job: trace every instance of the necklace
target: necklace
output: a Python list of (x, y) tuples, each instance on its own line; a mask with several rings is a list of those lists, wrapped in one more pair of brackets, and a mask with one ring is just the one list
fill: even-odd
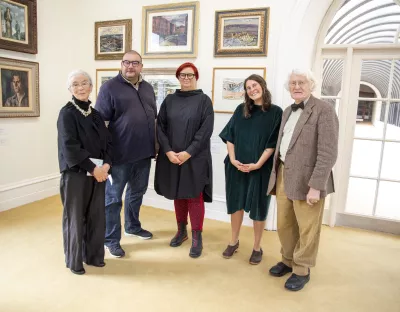
[(90, 115), (92, 111), (91, 108), (90, 104), (88, 110), (89, 111), (86, 111), (82, 109), (75, 103), (74, 99), (72, 99), (71, 103), (72, 101), (72, 103), (79, 112), (86, 117)]

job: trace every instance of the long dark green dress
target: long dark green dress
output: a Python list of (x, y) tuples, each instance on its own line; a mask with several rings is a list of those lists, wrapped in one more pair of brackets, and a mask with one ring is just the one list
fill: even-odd
[[(276, 147), (277, 140), (282, 116), (282, 109), (276, 105), (272, 105), (268, 111), (263, 112), (260, 106), (254, 105), (251, 113), (251, 117), (246, 119), (243, 113), (244, 104), (240, 104), (236, 109), (233, 115), (228, 123), (219, 135), (224, 142), (231, 142), (234, 146), (236, 160), (244, 164), (257, 163), (265, 149)], [(228, 214), (244, 209), (249, 215), (252, 220), (261, 221), (266, 220), (270, 201), (270, 195), (266, 195), (273, 162), (273, 155), (269, 158), (261, 168), (247, 173), (242, 172), (232, 165), (228, 154), (225, 160), (226, 197)]]

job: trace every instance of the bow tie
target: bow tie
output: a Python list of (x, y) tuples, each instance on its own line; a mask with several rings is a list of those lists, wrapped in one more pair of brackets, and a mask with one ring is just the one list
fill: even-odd
[(300, 107), (303, 111), (304, 109), (304, 102), (302, 102), (298, 104), (292, 104), (291, 107), (293, 112), (297, 111)]

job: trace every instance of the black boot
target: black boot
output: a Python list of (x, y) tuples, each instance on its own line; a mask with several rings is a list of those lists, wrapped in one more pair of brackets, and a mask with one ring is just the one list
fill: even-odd
[(177, 247), (181, 245), (184, 241), (188, 239), (186, 224), (187, 223), (178, 223), (178, 230), (176, 234), (172, 239), (170, 243), (170, 246), (173, 247)]
[(196, 230), (192, 230), (192, 245), (190, 251), (189, 256), (193, 258), (197, 258), (201, 255), (203, 247), (202, 242), (202, 231)]

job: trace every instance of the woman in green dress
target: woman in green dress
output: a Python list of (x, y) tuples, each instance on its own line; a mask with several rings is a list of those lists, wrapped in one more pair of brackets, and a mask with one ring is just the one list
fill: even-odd
[(227, 144), (228, 154), (225, 160), (225, 170), (227, 210), (231, 217), (231, 225), (232, 233), (231, 240), (223, 254), (223, 258), (230, 258), (237, 250), (239, 246), (239, 234), (244, 215), (244, 211), (249, 212), (249, 217), (253, 220), (254, 232), (254, 242), (253, 251), (249, 260), (250, 264), (260, 264), (263, 252), (260, 245), (270, 202), (270, 195), (266, 194), (273, 162), (273, 156), (276, 145), (282, 116), (282, 109), (271, 103), (271, 95), (267, 88), (266, 82), (261, 76), (253, 74), (244, 81), (245, 95), (245, 102), (239, 105), (228, 123), (220, 134), (220, 138)]

